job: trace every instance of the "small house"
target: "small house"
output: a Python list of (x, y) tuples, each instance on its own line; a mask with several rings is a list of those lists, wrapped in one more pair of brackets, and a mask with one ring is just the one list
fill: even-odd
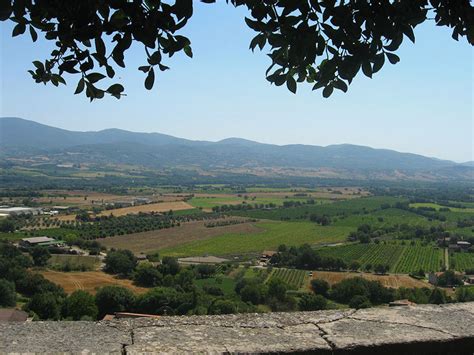
[(27, 321), (28, 317), (27, 313), (23, 311), (15, 309), (0, 309), (0, 322), (23, 322)]
[(466, 251), (471, 247), (471, 243), (466, 241), (458, 241), (457, 244), (458, 248), (459, 246), (460, 251)]
[(260, 257), (260, 261), (265, 263), (269, 261), (273, 255), (277, 254), (277, 252), (276, 251), (272, 251), (266, 250), (267, 251), (263, 251)]
[(27, 248), (31, 248), (36, 246), (53, 247), (60, 247), (64, 246), (64, 242), (56, 239), (45, 236), (40, 236), (42, 237), (37, 237), (25, 238), (21, 239), (20, 244), (21, 247)]

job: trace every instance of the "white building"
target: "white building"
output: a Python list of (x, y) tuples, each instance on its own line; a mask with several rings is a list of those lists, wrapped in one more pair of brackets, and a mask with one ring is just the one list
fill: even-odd
[(42, 213), (42, 209), (41, 208), (23, 207), (7, 207), (5, 208), (0, 208), (0, 214), (5, 214), (10, 216), (15, 215), (29, 214), (32, 215), (38, 215)]

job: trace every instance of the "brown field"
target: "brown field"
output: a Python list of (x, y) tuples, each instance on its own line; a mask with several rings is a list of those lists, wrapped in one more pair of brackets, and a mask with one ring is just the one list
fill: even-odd
[(105, 238), (98, 241), (107, 248), (128, 249), (137, 254), (154, 252), (163, 248), (168, 248), (192, 241), (199, 240), (203, 240), (227, 233), (240, 233), (245, 234), (258, 232), (262, 230), (253, 223), (246, 223), (210, 228), (205, 227), (205, 221), (195, 221), (182, 224), (178, 227), (166, 229)]
[(194, 207), (183, 201), (176, 201), (172, 202), (166, 202), (146, 204), (142, 205), (122, 208), (104, 211), (98, 215), (108, 215), (112, 214), (115, 216), (121, 216), (129, 214), (136, 214), (140, 212), (166, 212), (170, 210), (176, 211), (181, 210), (193, 209)]
[(137, 293), (143, 293), (147, 291), (147, 289), (133, 285), (131, 280), (123, 279), (118, 279), (113, 276), (100, 271), (78, 272), (69, 272), (45, 271), (40, 273), (47, 279), (63, 287), (66, 293), (70, 294), (76, 290), (83, 290), (95, 295), (98, 288), (105, 286), (116, 285), (125, 287)]
[[(83, 206), (100, 206), (100, 204), (119, 200), (124, 201), (130, 200), (141, 196), (131, 195), (124, 195), (110, 194), (92, 191), (70, 190), (72, 191), (64, 190), (43, 190), (42, 193), (51, 196), (36, 198), (35, 201), (42, 204), (60, 205)], [(160, 196), (145, 196), (151, 198), (157, 202), (167, 202), (182, 201), (184, 197), (169, 195), (164, 195)]]
[(331, 285), (339, 282), (345, 279), (356, 277), (362, 277), (369, 280), (374, 281), (372, 280), (379, 281), (386, 287), (396, 288), (403, 287), (411, 288), (416, 287), (425, 287), (432, 288), (432, 285), (426, 282), (412, 278), (405, 274), (376, 275), (368, 273), (344, 272), (336, 272), (314, 271), (313, 274), (313, 279), (322, 279), (326, 281)]

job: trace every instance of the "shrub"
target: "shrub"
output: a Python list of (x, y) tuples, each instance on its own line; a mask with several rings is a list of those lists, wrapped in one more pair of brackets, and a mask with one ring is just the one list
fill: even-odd
[(86, 292), (81, 290), (77, 290), (72, 293), (64, 302), (63, 307), (63, 314), (65, 317), (69, 317), (75, 320), (81, 320), (85, 317), (89, 317), (91, 319), (96, 319), (98, 314), (98, 309), (95, 303), (95, 298), (90, 294)]
[(0, 279), (0, 307), (14, 307), (16, 304), (16, 297), (15, 286), (13, 282), (8, 281), (4, 279)]
[(130, 290), (123, 287), (117, 286), (106, 286), (99, 289), (96, 295), (95, 300), (96, 304), (98, 308), (98, 315), (100, 319), (107, 314), (114, 314), (115, 312), (119, 312), (128, 311), (132, 310), (135, 300), (135, 296)]
[(366, 296), (362, 295), (356, 295), (350, 300), (349, 305), (352, 308), (358, 309), (363, 308), (369, 308), (372, 306), (370, 301)]
[(311, 281), (311, 287), (314, 293), (317, 294), (321, 295), (325, 297), (328, 295), (329, 287), (330, 289), (329, 283), (324, 280), (318, 279), (314, 279), (312, 280)]
[(300, 310), (305, 311), (309, 311), (322, 310), (327, 308), (327, 299), (320, 295), (317, 295), (305, 293), (303, 295), (299, 301), (298, 305)]

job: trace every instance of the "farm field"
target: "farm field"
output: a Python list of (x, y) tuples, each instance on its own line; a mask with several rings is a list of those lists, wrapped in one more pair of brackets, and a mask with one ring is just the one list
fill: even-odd
[(427, 282), (415, 279), (407, 275), (394, 274), (384, 275), (377, 275), (369, 273), (345, 272), (337, 272), (317, 271), (313, 271), (313, 279), (321, 279), (327, 281), (331, 285), (339, 282), (345, 279), (356, 277), (361, 277), (373, 281), (380, 281), (384, 286), (389, 287), (395, 288), (404, 287), (410, 288), (417, 287), (424, 287), (433, 288), (433, 286)]
[(323, 256), (339, 258), (343, 259), (348, 264), (353, 261), (356, 261), (360, 263), (362, 268), (370, 264), (373, 267), (378, 264), (385, 265), (389, 265), (391, 271), (392, 271), (403, 251), (404, 247), (400, 245), (384, 244), (362, 244), (359, 243), (355, 244), (350, 244), (341, 246), (327, 247), (319, 250), (320, 254)]
[(308, 271), (293, 269), (278, 268), (274, 268), (269, 276), (266, 281), (267, 282), (273, 278), (277, 278), (280, 279), (289, 285), (293, 289), (298, 290), (304, 287), (308, 280), (309, 280)]
[(287, 208), (280, 208), (269, 210), (232, 211), (229, 214), (243, 216), (253, 218), (279, 220), (296, 220), (307, 219), (311, 214), (315, 214), (333, 216), (358, 213), (370, 212), (380, 208), (383, 204), (393, 204), (397, 202), (407, 201), (400, 198), (385, 196), (376, 196), (372, 197), (366, 197), (348, 200), (333, 202), (334, 203), (309, 205), (299, 207)]
[(412, 212), (400, 209), (392, 208), (376, 211), (369, 214), (365, 214), (351, 215), (345, 218), (339, 217), (338, 220), (334, 222), (334, 225), (358, 227), (363, 224), (368, 224), (376, 228), (380, 228), (404, 224), (415, 225), (425, 227), (433, 225), (428, 219)]
[(431, 271), (439, 271), (444, 263), (443, 249), (427, 246), (411, 246), (396, 244), (362, 244), (358, 243), (340, 246), (328, 247), (319, 250), (321, 255), (344, 259), (343, 260), (347, 263), (354, 261), (360, 262), (362, 269), (369, 264), (373, 267), (378, 264), (388, 265), (391, 272), (398, 273), (409, 273), (422, 269), (426, 272)]
[(115, 216), (121, 216), (129, 214), (137, 214), (141, 212), (145, 213), (154, 212), (167, 212), (171, 210), (175, 211), (182, 210), (188, 210), (194, 207), (183, 201), (175, 201), (173, 202), (166, 202), (146, 204), (142, 205), (122, 208), (104, 211), (98, 215), (107, 216), (111, 214)]
[(281, 244), (294, 245), (300, 245), (306, 243), (312, 244), (331, 243), (345, 241), (348, 234), (354, 229), (349, 227), (319, 226), (310, 222), (285, 222), (263, 221), (256, 224), (257, 227), (261, 228), (261, 231), (250, 233), (228, 233), (208, 239), (191, 242), (171, 248), (165, 248), (161, 250), (159, 254), (179, 257), (186, 256), (197, 256), (206, 254), (215, 255), (228, 255), (249, 253), (275, 249)]
[(97, 270), (101, 263), (101, 259), (97, 256), (87, 256), (73, 255), (53, 254), (48, 261), (48, 267), (63, 267), (66, 265), (70, 265), (74, 269), (80, 268), (82, 266), (89, 270)]
[[(242, 195), (241, 197), (234, 195), (224, 195), (220, 194), (216, 195), (202, 195), (194, 197), (188, 201), (189, 204), (197, 208), (202, 208), (208, 210), (212, 209), (213, 207), (225, 205), (238, 205), (246, 203), (250, 205), (259, 204), (274, 204), (281, 207), (285, 201), (299, 201), (304, 202), (313, 197), (309, 196), (294, 196), (291, 194), (284, 194), (280, 195), (272, 194), (243, 194), (249, 196), (246, 200)], [(323, 199), (316, 203), (329, 203), (332, 201)]]
[(474, 269), (474, 253), (461, 253), (457, 252), (449, 255), (450, 267), (450, 268), (454, 268), (459, 271), (464, 271), (467, 269)]
[(165, 248), (170, 248), (191, 242), (196, 241), (204, 240), (222, 235), (228, 233), (233, 233), (237, 235), (241, 235), (263, 231), (263, 229), (254, 223), (246, 223), (210, 228), (205, 227), (206, 221), (195, 221), (183, 223), (177, 227), (152, 231), (105, 238), (98, 241), (107, 248), (128, 249), (135, 253), (150, 253)]
[(410, 207), (418, 208), (422, 207), (433, 208), (437, 210), (439, 210), (442, 208), (449, 208), (450, 212), (459, 212), (470, 213), (474, 213), (474, 207), (469, 207), (463, 208), (444, 206), (439, 204), (433, 203), (412, 203), (411, 202)]
[(226, 296), (234, 295), (235, 293), (234, 289), (236, 283), (234, 279), (230, 277), (226, 276), (216, 276), (218, 277), (214, 277), (205, 279), (199, 279), (195, 280), (196, 285), (202, 287), (200, 288), (207, 286), (215, 286), (220, 288)]
[(396, 273), (410, 273), (422, 269), (426, 272), (431, 271), (439, 271), (445, 265), (444, 256), (444, 250), (440, 248), (417, 246), (406, 246), (401, 256), (393, 270)]
[(98, 288), (105, 286), (115, 285), (125, 287), (136, 293), (145, 293), (148, 289), (133, 285), (132, 281), (127, 279), (118, 279), (113, 276), (100, 271), (75, 272), (42, 271), (44, 272), (40, 272), (45, 278), (61, 286), (69, 294), (77, 290), (83, 290), (95, 294)]

